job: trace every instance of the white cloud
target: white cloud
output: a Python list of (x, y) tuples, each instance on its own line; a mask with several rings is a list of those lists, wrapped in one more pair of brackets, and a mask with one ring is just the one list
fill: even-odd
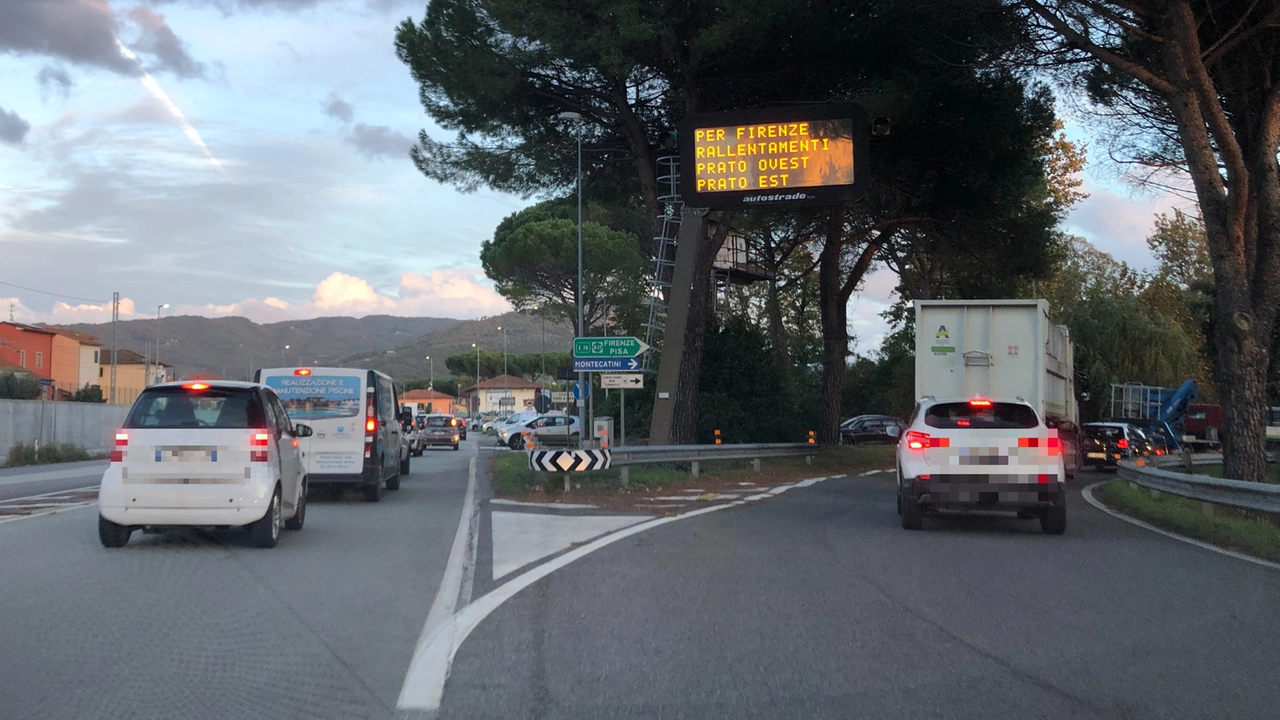
[(1084, 237), (1097, 247), (1119, 259), (1141, 267), (1153, 265), (1154, 261), (1144, 241), (1153, 229), (1155, 216), (1162, 213), (1172, 213), (1174, 208), (1198, 212), (1194, 203), (1170, 194), (1142, 197), (1125, 195), (1087, 181), (1083, 188), (1091, 195), (1075, 207), (1063, 224), (1064, 230)]
[[(329, 316), (363, 316), (373, 314), (414, 317), (423, 316), (469, 319), (496, 315), (509, 311), (511, 306), (491, 286), (478, 269), (461, 268), (446, 270), (431, 270), (427, 275), (408, 271), (400, 276), (397, 295), (381, 294), (365, 279), (341, 272), (335, 272), (317, 283), (309, 302), (293, 304), (276, 297), (252, 298), (225, 304), (177, 304), (166, 314), (216, 317), (227, 316), (243, 316), (260, 323)], [(43, 322), (59, 324), (108, 322), (111, 314), (111, 305), (55, 303), (49, 312), (36, 311), (23, 306), (17, 297), (0, 300), (14, 305), (14, 317), (21, 322)], [(122, 298), (120, 308), (121, 319), (140, 318), (132, 298)]]

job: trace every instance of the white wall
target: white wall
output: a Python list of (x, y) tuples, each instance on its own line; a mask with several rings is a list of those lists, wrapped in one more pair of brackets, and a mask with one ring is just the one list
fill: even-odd
[(60, 402), (41, 402), (37, 400), (16, 400), (0, 399), (0, 457), (5, 456), (13, 444), (20, 441), (30, 443), (39, 438), (41, 444), (56, 443), (73, 443), (93, 452), (108, 451), (114, 443), (114, 434), (123, 422), (130, 407), (88, 403)]

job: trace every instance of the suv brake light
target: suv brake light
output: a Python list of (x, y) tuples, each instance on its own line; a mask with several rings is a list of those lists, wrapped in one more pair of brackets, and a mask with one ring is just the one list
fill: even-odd
[(969, 400), (969, 405), (973, 407), (982, 407), (984, 408), (992, 406), (992, 401), (987, 399), (976, 398)]
[(1018, 439), (1018, 447), (1031, 448), (1044, 448), (1048, 456), (1057, 456), (1062, 454), (1061, 439), (1056, 437), (1040, 438), (1035, 437)]
[(1125, 450), (1129, 448), (1129, 441), (1125, 438), (1120, 438), (1117, 442), (1117, 449)]
[(929, 448), (936, 448), (949, 447), (949, 439), (944, 437), (932, 437), (926, 433), (915, 431), (909, 431), (906, 435), (907, 446), (913, 450), (921, 450)]

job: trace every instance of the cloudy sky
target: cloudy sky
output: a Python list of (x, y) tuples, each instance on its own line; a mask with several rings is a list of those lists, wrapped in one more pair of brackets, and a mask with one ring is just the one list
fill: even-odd
[[(0, 284), (0, 315), (13, 306), (17, 320), (67, 322), (108, 320), (111, 293), (121, 292), (123, 316), (153, 316), (158, 304), (171, 303), (168, 313), (247, 316), (257, 321), (377, 313), (470, 318), (502, 312), (508, 307), (479, 270), (478, 248), (501, 218), (526, 204), (518, 198), (490, 192), (464, 194), (421, 177), (406, 155), (419, 128), (446, 139), (423, 113), (407, 69), (393, 56), (393, 29), (404, 17), (422, 18), (424, 0), (0, 0)], [(1144, 266), (1151, 262), (1143, 242), (1154, 212), (1170, 207), (1168, 198), (1132, 198), (1100, 172), (1089, 178), (1093, 196), (1070, 217), (1069, 226), (1120, 258)], [(884, 328), (877, 315), (887, 302), (893, 279), (880, 272), (851, 309), (861, 350), (873, 348)]]

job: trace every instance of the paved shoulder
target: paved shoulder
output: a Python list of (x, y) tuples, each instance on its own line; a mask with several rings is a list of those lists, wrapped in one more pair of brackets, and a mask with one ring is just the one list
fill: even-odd
[(10, 468), (0, 468), (0, 501), (10, 499), (54, 492), (58, 492), (98, 485), (108, 464), (106, 461), (86, 461), (88, 462), (67, 463)]
[(833, 481), (758, 505), (736, 508), (662, 526), (616, 543), (563, 568), (519, 593), (482, 623), (458, 651), (445, 691), (442, 715), (447, 718), (774, 718), (778, 717), (1133, 718), (1202, 717), (1272, 718), (1280, 697), (1273, 670), (1280, 661), (1280, 574), (1146, 533), (1098, 512), (1074, 493), (1067, 536), (1042, 536), (1035, 522), (982, 516), (931, 520), (923, 533), (899, 529), (891, 483), (884, 476)]

